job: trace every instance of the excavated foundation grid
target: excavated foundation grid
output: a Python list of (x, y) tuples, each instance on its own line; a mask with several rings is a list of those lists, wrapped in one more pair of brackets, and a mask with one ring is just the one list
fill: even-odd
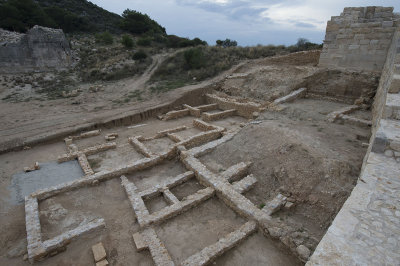
[[(236, 246), (254, 232), (259, 230), (268, 237), (268, 229), (274, 225), (270, 215), (282, 201), (269, 203), (261, 210), (241, 194), (249, 190), (256, 184), (257, 180), (253, 175), (248, 173), (251, 162), (241, 162), (218, 174), (211, 172), (198, 158), (233, 138), (238, 131), (228, 131), (224, 128), (213, 125), (199, 119), (193, 119), (193, 126), (203, 132), (182, 140), (176, 133), (187, 129), (186, 125), (161, 131), (152, 137), (133, 136), (129, 138), (130, 145), (146, 157), (132, 163), (109, 170), (94, 173), (87, 160), (86, 156), (110, 149), (116, 148), (116, 143), (107, 143), (79, 150), (72, 142), (76, 139), (98, 135), (100, 131), (95, 131), (84, 133), (78, 136), (70, 137), (65, 140), (69, 152), (60, 156), (57, 161), (62, 162), (77, 159), (84, 171), (85, 176), (77, 180), (34, 192), (25, 198), (26, 225), (28, 248), (28, 259), (32, 262), (42, 259), (50, 253), (58, 252), (75, 238), (106, 226), (105, 221), (101, 218), (68, 231), (43, 242), (39, 214), (39, 202), (62, 193), (86, 186), (94, 185), (112, 178), (119, 178), (129, 200), (133, 211), (141, 230), (132, 236), (138, 251), (145, 249), (149, 250), (156, 265), (175, 265), (167, 250), (155, 231), (156, 226), (175, 216), (181, 214), (215, 196), (247, 221), (242, 226), (183, 261), (182, 265), (205, 265), (228, 250)], [(165, 161), (174, 158), (178, 158), (188, 171), (144, 190), (140, 192), (135, 184), (127, 179), (124, 175), (151, 168)], [(173, 188), (193, 178), (196, 179), (204, 188), (180, 200), (171, 192)], [(147, 148), (145, 142), (160, 138), (170, 138), (174, 143), (167, 151), (154, 153)], [(170, 204), (166, 207), (150, 214), (144, 202), (161, 195)]]
[[(162, 118), (164, 120), (168, 120), (175, 119), (187, 116), (193, 116), (199, 118), (201, 118), (205, 121), (211, 121), (223, 119), (232, 116), (236, 115), (251, 119), (258, 115), (256, 114), (261, 111), (262, 107), (259, 103), (249, 102), (244, 103), (235, 101), (235, 99), (218, 97), (218, 96), (211, 94), (206, 94), (206, 100), (208, 104), (194, 107), (186, 104), (183, 105), (183, 109), (169, 112), (165, 114)], [(214, 111), (217, 110), (223, 110), (211, 113), (210, 111)]]

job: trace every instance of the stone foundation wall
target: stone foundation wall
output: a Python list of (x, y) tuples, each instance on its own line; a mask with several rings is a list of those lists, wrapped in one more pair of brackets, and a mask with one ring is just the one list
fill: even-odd
[(333, 16), (327, 24), (326, 33), (322, 52), (319, 61), (319, 65), (323, 67), (344, 68), (348, 69), (372, 71), (381, 71), (385, 63), (386, 57), (394, 31), (399, 24), (400, 15), (393, 13), (393, 7), (386, 7), (370, 6), (368, 7), (353, 7), (345, 8), (343, 12), (340, 16)]

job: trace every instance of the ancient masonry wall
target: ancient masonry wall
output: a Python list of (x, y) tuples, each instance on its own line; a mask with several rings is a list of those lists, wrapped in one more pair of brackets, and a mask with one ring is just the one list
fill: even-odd
[(361, 173), (357, 184), (314, 252), (307, 265), (398, 265), (400, 258), (400, 177), (400, 93), (400, 26), (395, 32), (389, 48), (384, 66), (380, 82), (373, 106), (373, 114), (372, 135), (367, 153), (365, 157)]
[(60, 29), (52, 29), (36, 25), (25, 34), (20, 34), (15, 32), (11, 32), (0, 29), (0, 72), (8, 73), (13, 72), (38, 71), (42, 71), (51, 68), (55, 68), (60, 69), (68, 67), (72, 62), (72, 55), (69, 44), (65, 37), (64, 32)]
[(319, 65), (323, 67), (344, 68), (348, 69), (372, 71), (381, 71), (385, 63), (385, 61), (394, 31), (399, 24), (400, 15), (393, 13), (393, 7), (379, 7), (372, 6), (368, 7), (357, 7), (345, 8), (343, 12), (340, 16), (333, 16), (327, 24), (326, 33), (322, 52), (320, 58)]

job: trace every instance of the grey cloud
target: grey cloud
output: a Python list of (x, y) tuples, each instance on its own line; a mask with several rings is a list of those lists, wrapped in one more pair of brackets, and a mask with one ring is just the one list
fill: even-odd
[[(182, 0), (177, 0), (176, 3), (182, 6), (190, 6), (194, 7), (199, 8), (206, 11), (221, 14), (229, 18), (235, 20), (245, 18), (247, 17), (253, 19), (261, 19), (261, 13), (268, 9), (268, 7), (259, 7), (261, 6), (265, 6), (268, 4), (272, 4), (279, 1), (272, 0), (270, 1), (245, 1), (241, 0), (237, 1), (231, 1), (223, 4), (219, 3), (204, 1)], [(265, 18), (262, 19), (265, 20)]]
[(294, 24), (296, 25), (296, 26), (304, 28), (316, 28), (316, 26), (308, 23), (298, 22)]

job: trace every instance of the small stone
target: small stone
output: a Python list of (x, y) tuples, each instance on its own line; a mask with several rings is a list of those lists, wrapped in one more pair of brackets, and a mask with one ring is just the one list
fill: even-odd
[(311, 204), (316, 204), (318, 201), (318, 197), (315, 195), (309, 195), (308, 199)]
[(301, 245), (297, 247), (296, 250), (299, 255), (301, 259), (306, 260), (308, 260), (309, 257), (311, 252), (310, 251), (306, 246), (302, 245)]
[(92, 250), (94, 257), (95, 262), (98, 262), (106, 258), (106, 253), (102, 243), (100, 242), (93, 246), (92, 245)]
[(106, 135), (105, 134), (105, 138), (107, 141), (114, 140), (118, 137), (118, 133), (110, 133)]
[[(294, 203), (296, 201), (293, 197), (289, 197), (288, 196), (287, 201), (290, 202)], [(329, 177), (329, 176), (328, 175), (328, 177)]]
[(396, 151), (400, 151), (400, 143), (395, 141), (391, 141), (389, 147), (390, 145), (390, 148)]
[(384, 153), (386, 157), (393, 157), (394, 154), (392, 150), (386, 150)]
[(142, 235), (140, 233), (137, 233), (133, 234), (133, 239), (135, 243), (137, 250), (139, 251), (143, 250), (147, 248), (147, 246), (144, 240)]
[(23, 262), (24, 261), (28, 260), (28, 254), (24, 254), (23, 258)]
[(65, 139), (64, 139), (66, 146), (67, 146), (71, 145), (73, 140), (71, 138), (67, 138)]
[(116, 137), (114, 136), (105, 136), (105, 138), (107, 141), (111, 141), (116, 139)]
[(276, 238), (280, 238), (283, 234), (283, 229), (276, 227), (271, 227), (273, 228), (269, 228), (269, 233), (271, 237)]
[(38, 162), (35, 162), (34, 167), (35, 170), (39, 170), (40, 168), (40, 166)]
[(242, 128), (245, 127), (246, 124), (244, 123), (240, 123), (240, 127)]
[(96, 263), (96, 266), (105, 266), (109, 265), (108, 261), (105, 259), (101, 261)]
[(400, 152), (395, 151), (394, 154), (395, 157), (400, 157)]
[(287, 201), (284, 206), (285, 209), (289, 209), (293, 207), (294, 205), (294, 203), (292, 202)]
[(253, 118), (256, 118), (260, 115), (259, 112), (253, 112), (252, 114)]
[(68, 148), (71, 153), (78, 152), (78, 148), (76, 144), (71, 144), (67, 146), (69, 147)]

